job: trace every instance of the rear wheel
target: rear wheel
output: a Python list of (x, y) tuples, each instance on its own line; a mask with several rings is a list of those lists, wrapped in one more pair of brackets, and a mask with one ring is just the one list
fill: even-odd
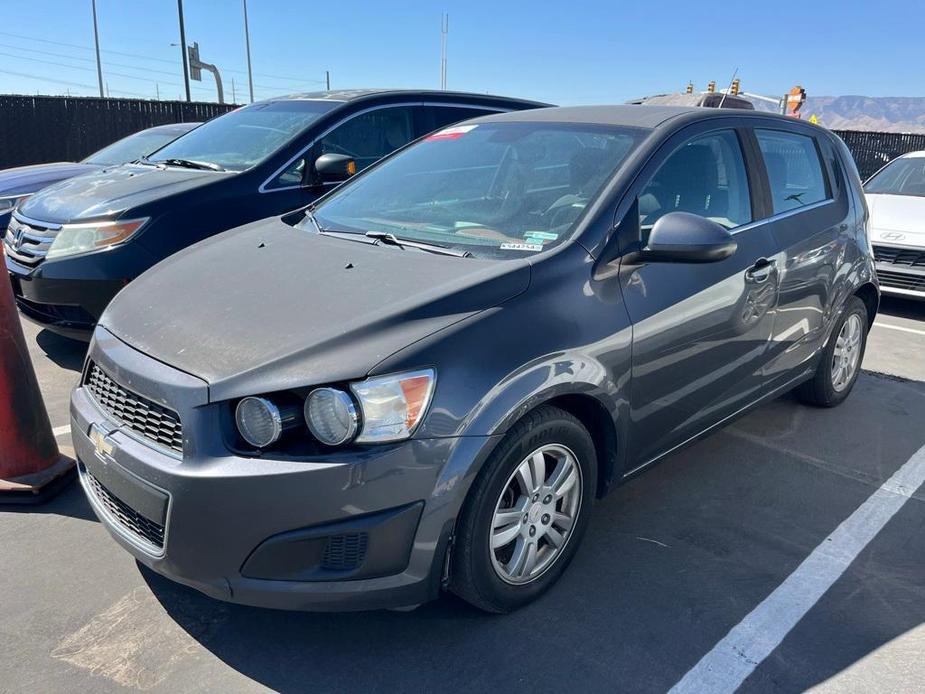
[(797, 396), (805, 403), (822, 407), (832, 407), (838, 405), (848, 396), (858, 377), (865, 350), (868, 331), (868, 318), (867, 309), (863, 301), (857, 297), (852, 297), (839, 321), (837, 322), (820, 358), (814, 377), (797, 388)]
[(596, 454), (590, 435), (578, 420), (567, 412), (551, 406), (543, 406), (527, 416), (513, 428), (488, 461), (474, 484), (457, 526), (456, 541), (452, 558), (451, 590), (475, 606), (490, 612), (508, 612), (537, 598), (559, 578), (574, 555), (586, 527), (596, 482)]

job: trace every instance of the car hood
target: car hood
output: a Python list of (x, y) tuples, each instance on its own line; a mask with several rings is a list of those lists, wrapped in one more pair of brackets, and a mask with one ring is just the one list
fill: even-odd
[(870, 211), (870, 237), (872, 242), (876, 243), (880, 242), (893, 245), (921, 246), (925, 248), (925, 197), (905, 195), (867, 194), (866, 197)]
[(156, 359), (209, 382), (212, 401), (363, 377), (389, 355), (447, 326), (526, 291), (530, 277), (530, 264), (524, 260), (496, 261), (452, 257), (325, 236), (292, 227), (275, 218), (248, 225), (207, 240), (167, 260), (138, 278), (114, 299), (99, 323), (126, 343)]
[(107, 168), (59, 183), (47, 188), (25, 201), (21, 207), (22, 214), (37, 220), (56, 223), (63, 223), (117, 216), (128, 210), (165, 197), (195, 189), (219, 180), (231, 174), (205, 171), (128, 164), (120, 166)]
[(0, 171), (0, 196), (18, 194), (32, 193), (56, 182), (90, 172), (98, 170), (100, 167), (96, 165), (68, 162), (55, 162), (12, 168)]

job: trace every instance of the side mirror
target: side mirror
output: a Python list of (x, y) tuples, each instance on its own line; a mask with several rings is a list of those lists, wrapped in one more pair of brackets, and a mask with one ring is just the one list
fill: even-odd
[(647, 246), (639, 252), (639, 258), (644, 261), (663, 262), (703, 263), (720, 261), (732, 255), (737, 250), (737, 243), (729, 231), (714, 221), (694, 214), (683, 212), (671, 212), (658, 219), (652, 229)]
[(332, 153), (321, 154), (316, 160), (314, 168), (319, 180), (323, 183), (341, 182), (352, 176), (357, 172), (357, 168), (355, 160), (347, 155)]

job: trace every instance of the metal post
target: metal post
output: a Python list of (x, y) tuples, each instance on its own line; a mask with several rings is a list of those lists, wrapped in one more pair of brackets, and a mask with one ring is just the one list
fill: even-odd
[(250, 103), (253, 103), (254, 99), (254, 94), (252, 74), (251, 57), (249, 35), (249, 30), (247, 8), (247, 0), (243, 0), (244, 20), (246, 51), (248, 78)]
[(183, 4), (182, 0), (177, 0), (178, 4), (178, 11), (180, 34), (180, 43), (183, 67), (183, 73), (186, 97), (187, 102), (191, 102), (191, 96), (189, 80), (189, 75), (186, 40), (185, 35), (185, 29), (183, 15)]
[(330, 73), (327, 69), (325, 72), (326, 80), (326, 91), (330, 91), (331, 87), (330, 86)]
[(441, 90), (446, 90), (447, 86), (447, 44), (448, 22), (448, 14), (444, 13), (441, 19)]
[(98, 76), (99, 93), (101, 98), (104, 97), (103, 80), (102, 76), (100, 52), (96, 6), (96, 0), (92, 0), (92, 7), (96, 60)]

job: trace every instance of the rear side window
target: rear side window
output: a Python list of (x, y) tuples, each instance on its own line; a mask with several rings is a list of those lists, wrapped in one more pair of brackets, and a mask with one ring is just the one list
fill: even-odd
[(826, 200), (830, 197), (830, 193), (814, 138), (796, 133), (757, 129), (755, 133), (766, 165), (774, 214), (785, 212)]
[(458, 122), (498, 112), (474, 107), (429, 105), (417, 108), (417, 117), (415, 125), (416, 137), (421, 136)]

